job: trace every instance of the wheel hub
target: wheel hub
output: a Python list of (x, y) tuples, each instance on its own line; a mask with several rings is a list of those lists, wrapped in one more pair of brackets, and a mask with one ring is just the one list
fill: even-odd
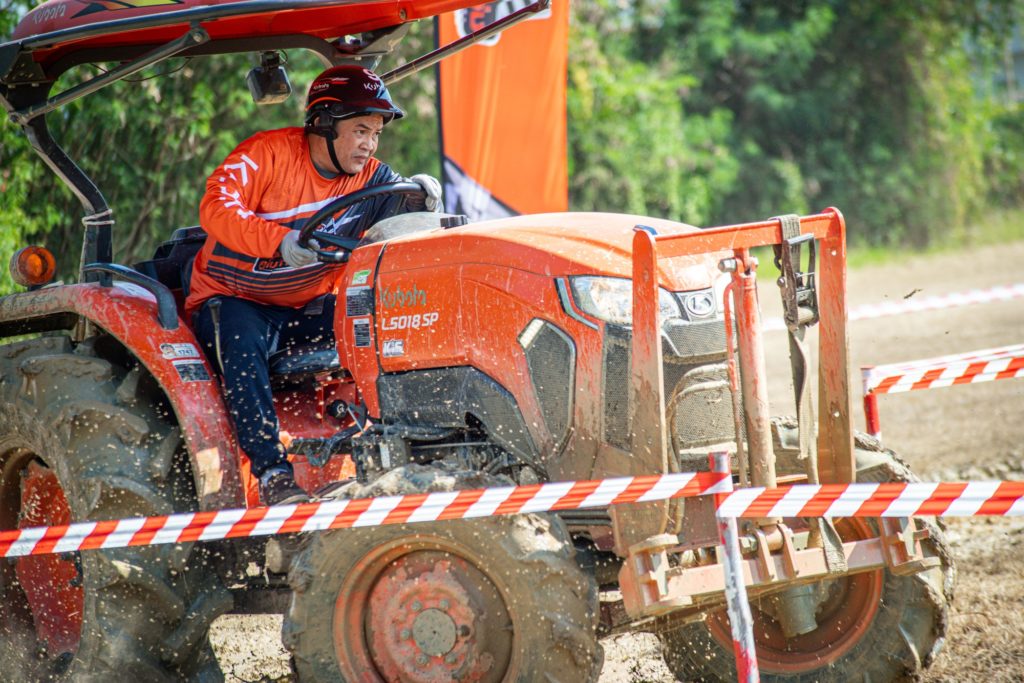
[(457, 639), (457, 633), (455, 621), (444, 611), (432, 608), (424, 611), (416, 617), (413, 624), (412, 635), (417, 646), (425, 653), (430, 656), (442, 656), (447, 654), (453, 649)]
[(369, 654), (384, 680), (399, 680), (414, 683), (438, 683), (442, 681), (489, 682), (499, 680), (507, 664), (509, 653), (494, 645), (500, 632), (506, 638), (511, 621), (496, 588), (486, 576), (466, 560), (437, 551), (419, 551), (400, 557), (384, 568), (370, 592), (369, 607), (364, 623)]

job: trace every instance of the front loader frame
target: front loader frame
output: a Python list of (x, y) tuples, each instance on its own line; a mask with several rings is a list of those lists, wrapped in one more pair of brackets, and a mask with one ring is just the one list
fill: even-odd
[[(794, 244), (794, 237), (787, 241), (782, 218), (762, 222), (724, 227), (694, 233), (658, 235), (648, 228), (637, 226), (633, 241), (633, 315), (631, 389), (635, 448), (632, 454), (640, 473), (671, 471), (667, 440), (657, 277), (659, 260), (699, 253), (733, 254), (722, 261), (722, 270), (732, 273), (736, 313), (735, 322), (746, 436), (746, 458), (739, 458), (741, 470), (748, 465), (753, 486), (776, 486), (776, 478), (759, 306), (756, 285), (756, 260), (750, 253), (756, 247)], [(821, 420), (817, 426), (817, 467), (821, 483), (853, 483), (856, 478), (848, 362), (845, 223), (840, 211), (831, 208), (820, 214), (799, 218), (799, 241), (816, 240), (820, 248), (817, 313), (820, 319), (818, 381)], [(914, 573), (926, 565), (919, 542), (928, 535), (910, 520), (881, 520), (876, 538), (843, 542), (836, 537), (812, 540), (815, 534), (829, 535), (816, 527), (796, 544), (792, 530), (778, 519), (760, 519), (752, 523), (743, 571), (752, 596), (844, 574), (888, 568), (897, 573)], [(683, 617), (723, 603), (724, 577), (721, 563), (704, 561), (670, 562), (669, 555), (699, 552), (700, 538), (681, 544), (679, 536), (664, 533), (630, 543), (630, 527), (653, 514), (666, 515), (665, 508), (626, 506), (610, 511), (620, 552), (627, 556), (619, 577), (625, 609), (633, 619), (668, 614)], [(710, 516), (711, 506), (705, 501), (686, 516)], [(690, 528), (700, 529), (702, 521), (689, 520)], [(738, 436), (737, 450), (745, 450)]]
[[(689, 254), (731, 251), (739, 263), (749, 263), (752, 248), (784, 244), (781, 221), (777, 220), (723, 227), (694, 233), (655, 235), (645, 229), (637, 229), (633, 241), (633, 283), (632, 391), (636, 441), (641, 447), (632, 454), (651, 472), (666, 471), (667, 459), (664, 391), (660, 380), (662, 348), (658, 311), (657, 261)], [(829, 208), (824, 213), (800, 218), (801, 232), (813, 235), (820, 243), (819, 311), (820, 321), (819, 348), (819, 403), (822, 420), (818, 427), (818, 463), (821, 483), (850, 483), (855, 480), (851, 394), (848, 367), (845, 222), (838, 209)], [(737, 305), (736, 333), (743, 363), (743, 349), (760, 349), (762, 334), (756, 296), (746, 296)], [(767, 407), (746, 405), (748, 433), (756, 432), (760, 440), (770, 434)], [(754, 386), (754, 393), (760, 397), (767, 384), (763, 363), (759, 368), (740, 367)], [(756, 472), (758, 456), (750, 447), (752, 464)], [(752, 415), (761, 423), (752, 425)]]

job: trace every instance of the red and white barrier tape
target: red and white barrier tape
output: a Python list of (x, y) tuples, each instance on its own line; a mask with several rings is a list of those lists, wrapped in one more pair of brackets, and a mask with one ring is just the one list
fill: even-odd
[(924, 516), (1024, 516), (1024, 481), (1006, 482), (902, 483), (869, 483), (791, 486), (770, 489), (759, 487), (738, 490), (728, 496), (717, 509), (721, 517), (901, 517)]
[[(0, 557), (14, 557), (94, 549), (201, 541), (347, 528), (577, 509), (724, 493), (730, 490), (731, 482), (717, 473), (680, 473), (537, 485), (319, 502), (246, 509), (233, 509), (0, 531)], [(1024, 515), (1024, 482), (961, 482), (949, 483), (799, 485), (770, 489), (760, 488), (740, 489), (726, 496), (718, 512), (723, 517), (760, 517), (783, 516), (814, 517), (870, 517)]]
[(644, 502), (725, 492), (731, 489), (731, 483), (725, 475), (710, 473), (680, 473), (537, 485), (306, 503), (294, 505), (224, 510), (30, 528), (0, 532), (0, 558), (170, 543), (178, 543), (357, 527), (420, 522), (599, 507), (627, 503)]
[[(988, 289), (977, 289), (966, 292), (907, 299), (896, 302), (886, 302), (858, 306), (851, 309), (848, 316), (851, 321), (879, 318), (913, 312), (947, 309), (961, 306), (1009, 300), (1024, 296), (1024, 283), (1018, 283), (1013, 285), (992, 287)], [(768, 331), (785, 330), (783, 318), (767, 318), (763, 324), (763, 330)]]
[(1012, 378), (1024, 376), (1024, 344), (1010, 346), (909, 362), (862, 368), (864, 394), (885, 394)]

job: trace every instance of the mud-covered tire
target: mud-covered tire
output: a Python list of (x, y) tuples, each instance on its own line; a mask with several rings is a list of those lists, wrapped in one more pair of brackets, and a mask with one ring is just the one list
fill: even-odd
[[(283, 641), (292, 654), (301, 683), (419, 680), (595, 682), (603, 664), (603, 652), (597, 640), (598, 598), (596, 583), (577, 566), (569, 533), (558, 518), (532, 514), (456, 521), (339, 530), (312, 535), (293, 562), (289, 577), (294, 596), (283, 626)], [(368, 486), (352, 485), (339, 492), (339, 497), (354, 498), (475, 488), (509, 484), (486, 475), (412, 465), (392, 471)], [(424, 627), (433, 625), (435, 635), (420, 637)]]
[[(115, 519), (166, 514), (196, 509), (196, 498), (181, 438), (148, 376), (139, 368), (128, 369), (97, 355), (90, 343), (76, 345), (64, 337), (46, 337), (0, 346), (0, 525), (15, 529), (19, 524), (22, 483), (28, 469), (54, 475), (73, 521)], [(55, 657), (37, 639), (32, 610), (13, 563), (1, 567), (0, 659), (10, 680), (138, 681), (223, 680), (206, 639), (209, 620), (230, 607), (231, 595), (220, 583), (199, 546), (184, 544), (78, 552), (64, 557), (80, 567), (82, 617), (77, 649)]]
[[(949, 548), (938, 525), (925, 520), (931, 536), (922, 543), (926, 555), (941, 559), (938, 566), (910, 576), (898, 576), (880, 569), (874, 587), (880, 594), (875, 606), (865, 604), (863, 610), (870, 610), (870, 619), (860, 627), (848, 626), (858, 634), (842, 645), (842, 654), (837, 657), (824, 646), (816, 663), (812, 648), (795, 652), (791, 661), (787, 661), (785, 649), (776, 643), (758, 650), (761, 681), (782, 683), (838, 683), (848, 681), (879, 683), (917, 679), (932, 662), (944, 643), (955, 577), (955, 569)], [(659, 634), (663, 657), (668, 667), (680, 681), (731, 681), (737, 678), (733, 649), (728, 635), (727, 618), (720, 612), (709, 616), (707, 622), (688, 625)], [(916, 481), (910, 469), (890, 451), (882, 449), (878, 440), (858, 433), (856, 443), (858, 482)], [(755, 617), (755, 644), (764, 645), (768, 630), (758, 628), (759, 620), (771, 620), (752, 604)], [(837, 639), (842, 637), (844, 629), (839, 626)]]

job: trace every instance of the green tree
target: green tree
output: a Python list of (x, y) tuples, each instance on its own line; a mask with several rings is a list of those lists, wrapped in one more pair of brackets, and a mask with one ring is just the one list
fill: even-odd
[[(683, 133), (692, 122), (718, 121), (704, 142), (717, 148), (718, 173), (700, 163), (700, 155), (690, 156), (689, 187), (700, 184), (711, 192), (709, 216), (697, 210), (669, 216), (700, 223), (736, 222), (791, 211), (808, 211), (836, 204), (847, 214), (854, 240), (923, 246), (938, 232), (958, 228), (982, 205), (992, 186), (985, 169), (997, 169), (1013, 188), (1013, 156), (992, 133), (992, 106), (977, 86), (1021, 10), (1010, 1), (966, 2), (919, 0), (894, 5), (876, 0), (811, 0), (765, 3), (708, 0), (697, 4), (664, 0), (598, 1), (576, 5), (575, 36), (598, 34), (589, 44), (600, 56), (581, 51), (577, 63), (594, 83), (593, 73), (606, 68), (635, 79), (634, 72), (621, 67), (624, 61), (642, 64), (639, 72), (663, 85), (679, 88), (678, 104), (659, 98), (656, 105), (682, 120), (638, 133), (633, 127), (644, 119), (620, 116), (626, 140), (650, 131), (668, 148), (697, 141)], [(593, 177), (585, 186), (574, 185), (574, 206), (600, 198), (605, 203), (615, 203), (614, 185), (595, 186)], [(645, 168), (652, 157), (641, 144), (632, 165), (644, 176), (675, 173), (671, 164)], [(575, 156), (590, 143), (592, 121), (571, 119)], [(665, 180), (643, 185), (658, 194)], [(1013, 116), (1006, 116), (1001, 130), (1013, 130)], [(570, 75), (575, 90), (581, 80)], [(662, 134), (675, 129), (674, 140)]]

